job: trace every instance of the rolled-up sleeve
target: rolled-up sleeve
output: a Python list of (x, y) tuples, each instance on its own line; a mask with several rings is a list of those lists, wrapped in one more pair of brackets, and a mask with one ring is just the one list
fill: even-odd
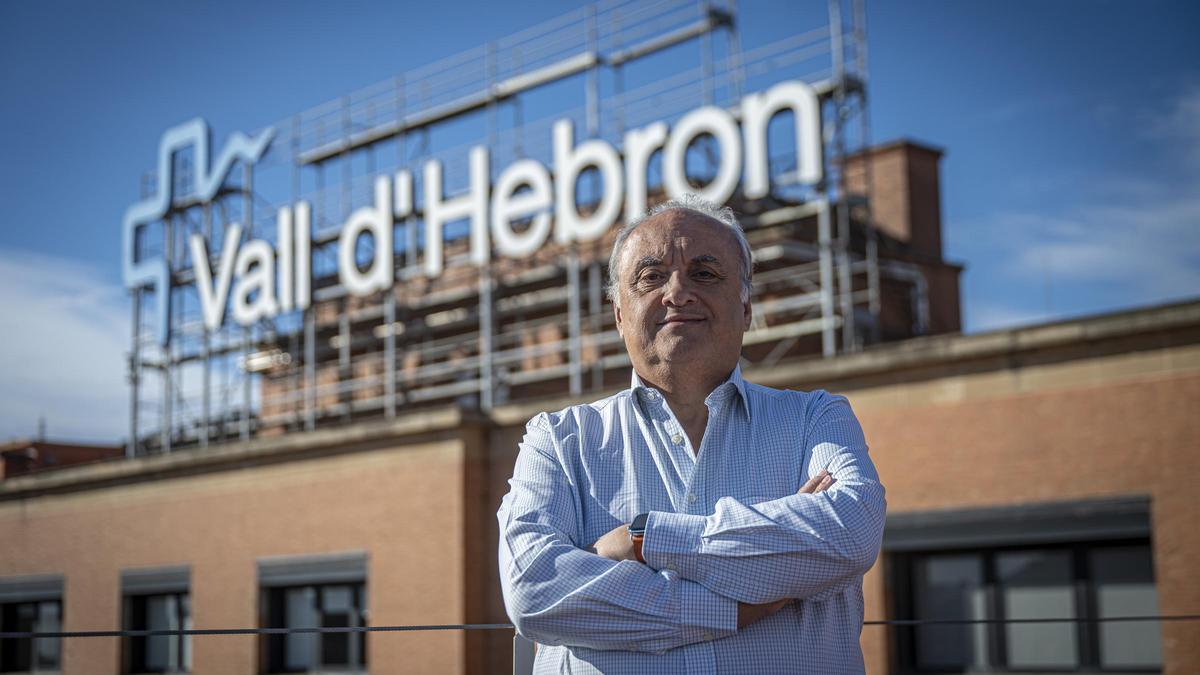
[(729, 636), (736, 632), (737, 602), (669, 570), (655, 571), (637, 562), (608, 560), (582, 549), (593, 542), (579, 542), (579, 494), (557, 454), (557, 444), (544, 414), (528, 423), (508, 492), (497, 513), (500, 531), (499, 560), (501, 584), (507, 614), (522, 635), (544, 644), (577, 646), (598, 649), (662, 652), (686, 644)]
[(763, 603), (785, 598), (813, 598), (857, 582), (874, 562), (880, 549), (886, 506), (883, 487), (869, 457), (862, 429), (845, 398), (824, 394), (809, 414), (803, 441), (797, 444), (797, 452), (808, 452), (807, 473), (811, 477), (826, 468), (836, 480), (832, 487), (820, 494), (796, 494), (752, 505), (727, 497), (719, 499), (711, 516), (650, 512), (642, 555), (652, 568), (670, 570), (721, 595), (750, 603)]

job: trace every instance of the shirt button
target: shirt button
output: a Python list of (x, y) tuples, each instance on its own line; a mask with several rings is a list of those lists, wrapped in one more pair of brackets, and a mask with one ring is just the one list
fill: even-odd
[(687, 498), (688, 502), (690, 503), (694, 503), (698, 500), (695, 494), (689, 494)]
[(673, 443), (677, 444), (681, 444), (683, 440), (683, 438), (681, 434), (674, 434), (671, 439)]
[(676, 571), (676, 566), (673, 564), (667, 564), (666, 569), (673, 572)]
[(706, 641), (712, 641), (712, 634), (707, 632), (703, 634), (703, 639)]

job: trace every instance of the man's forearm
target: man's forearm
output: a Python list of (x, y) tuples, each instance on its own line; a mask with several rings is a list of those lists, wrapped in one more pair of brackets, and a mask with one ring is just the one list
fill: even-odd
[(877, 553), (883, 522), (882, 489), (871, 485), (857, 486), (844, 484), (824, 495), (798, 495), (752, 506), (729, 499), (720, 499), (715, 513), (708, 517), (666, 513), (651, 513), (642, 555), (653, 568), (669, 569), (720, 594), (747, 603), (760, 604), (784, 598), (806, 598), (858, 578), (871, 566)]
[(568, 545), (550, 544), (539, 552), (528, 568), (519, 572), (510, 560), (502, 560), (502, 570), (507, 570), (502, 582), (508, 614), (522, 634), (544, 644), (562, 644), (600, 649), (659, 652), (692, 643), (725, 637), (737, 631), (737, 607), (734, 601), (675, 575), (658, 574), (636, 562), (613, 562)]
[(759, 604), (789, 597), (807, 598), (854, 584), (874, 562), (881, 542), (886, 506), (883, 487), (869, 457), (863, 432), (845, 399), (833, 397), (816, 413), (805, 438), (801, 441), (810, 475), (826, 469), (837, 481), (829, 490), (815, 494), (797, 494), (751, 505), (727, 497), (718, 500), (710, 516), (655, 512), (648, 517), (643, 556), (652, 567), (669, 569), (720, 594), (744, 602)]
[[(632, 529), (630, 525), (622, 525), (605, 534), (588, 551), (614, 561), (637, 559), (637, 541), (631, 533)], [(791, 598), (784, 598), (776, 601), (758, 604), (737, 602), (737, 629), (742, 629), (777, 612), (789, 603)], [(813, 494), (823, 492), (831, 487), (835, 481), (828, 471), (822, 471), (805, 482), (797, 494)]]

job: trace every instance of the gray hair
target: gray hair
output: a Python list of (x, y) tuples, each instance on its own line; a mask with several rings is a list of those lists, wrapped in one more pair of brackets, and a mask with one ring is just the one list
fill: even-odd
[(650, 218), (668, 211), (677, 210), (690, 212), (710, 218), (726, 226), (734, 235), (740, 249), (741, 263), (742, 302), (748, 301), (752, 290), (752, 253), (743, 229), (731, 208), (718, 206), (691, 193), (686, 193), (679, 198), (668, 200), (655, 206), (642, 215), (625, 224), (616, 237), (608, 264), (609, 278), (607, 294), (612, 304), (618, 304), (619, 261), (627, 239), (640, 225)]

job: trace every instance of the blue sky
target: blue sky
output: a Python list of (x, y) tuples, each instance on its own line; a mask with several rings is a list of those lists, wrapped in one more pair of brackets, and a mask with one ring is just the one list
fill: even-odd
[[(217, 140), (236, 130), (250, 131), (399, 73), (556, 16), (577, 4), (534, 0), (517, 3), (216, 2), (201, 3), (121, 2), (103, 3), (9, 0), (0, 4), (0, 179), (6, 209), (0, 219), (0, 362), (0, 439), (32, 434), (44, 414), (52, 437), (114, 442), (124, 434), (127, 403), (124, 354), (128, 347), (129, 301), (120, 283), (120, 221), (125, 208), (138, 198), (138, 178), (151, 166), (162, 130), (198, 115), (208, 118)], [(1192, 34), (1200, 22), (1200, 8), (1189, 2), (949, 2), (868, 2), (873, 137), (879, 142), (907, 136), (943, 148), (943, 220), (947, 257), (968, 266), (962, 282), (965, 328), (969, 333), (1200, 296), (1200, 47)], [(746, 47), (821, 24), (825, 2), (743, 0), (739, 4)]]

